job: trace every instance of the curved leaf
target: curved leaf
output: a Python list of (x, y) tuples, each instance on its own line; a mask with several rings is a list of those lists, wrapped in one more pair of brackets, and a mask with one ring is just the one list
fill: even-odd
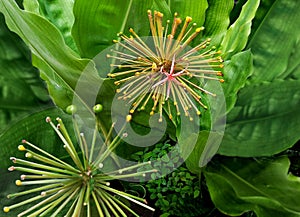
[(82, 57), (92, 58), (105, 48), (113, 44), (113, 39), (116, 38), (118, 33), (124, 31), (125, 25), (127, 21), (133, 0), (125, 0), (121, 1), (115, 0), (92, 0), (88, 1), (84, 0), (76, 0), (74, 6), (74, 10), (75, 22), (73, 26), (72, 34), (76, 42), (78, 48)]
[(62, 108), (64, 108), (71, 104), (75, 91), (76, 84), (83, 70), (91, 74), (89, 79), (95, 82), (99, 81), (98, 75), (93, 63), (88, 60), (78, 58), (76, 54), (64, 43), (64, 39), (60, 33), (49, 21), (38, 15), (25, 11), (20, 10), (17, 5), (17, 4), (11, 1), (0, 1), (0, 11), (5, 15), (6, 21), (10, 29), (18, 34), (30, 48), (33, 54), (33, 64), (41, 70), (41, 77), (47, 81), (50, 93), (56, 104)]
[(249, 42), (248, 47), (252, 50), (254, 57), (254, 73), (252, 77), (252, 82), (271, 81), (279, 77), (284, 78), (288, 76), (290, 72), (290, 64), (298, 66), (300, 65), (299, 50), (294, 50), (295, 47), (299, 47), (300, 33), (299, 25), (300, 15), (297, 9), (300, 7), (300, 1), (282, 1), (276, 0), (260, 24), (255, 33)]
[(252, 59), (252, 55), (250, 51), (250, 50), (242, 52), (241, 52), (233, 56), (229, 61), (225, 61), (224, 66), (224, 78), (225, 82), (222, 85), (224, 92), (224, 93), (226, 100), (226, 111), (229, 112), (234, 106), (237, 99), (237, 94), (240, 89), (243, 88), (246, 83), (247, 79), (252, 73), (253, 64)]
[(243, 7), (239, 17), (230, 27), (227, 32), (221, 44), (222, 44), (222, 50), (224, 54), (224, 57), (228, 59), (230, 56), (244, 49), (247, 43), (249, 34), (250, 34), (251, 28), (252, 19), (254, 18), (255, 14), (260, 2), (260, 0), (248, 0)]
[(236, 104), (227, 117), (227, 124), (225, 134), (220, 148), (219, 153), (224, 155), (249, 157), (252, 156), (269, 156), (280, 152), (292, 146), (300, 137), (300, 115), (299, 111), (300, 103), (300, 81), (295, 81), (275, 81), (271, 83), (266, 83), (259, 85), (249, 85), (242, 89), (240, 93)]
[(74, 0), (66, 0), (62, 1), (58, 0), (24, 0), (23, 4), (25, 9), (28, 11), (33, 12), (39, 14), (43, 16), (56, 26), (59, 29), (63, 36), (67, 45), (75, 51), (77, 52), (76, 44), (75, 43), (73, 38), (71, 34), (71, 29), (74, 22), (73, 8)]
[(212, 200), (218, 209), (220, 209), (223, 213), (236, 216), (251, 210), (255, 212), (258, 217), (263, 217), (286, 216), (293, 217), (300, 216), (300, 202), (298, 198), (300, 197), (300, 178), (292, 175), (288, 175), (288, 171), (290, 163), (287, 157), (282, 157), (275, 160), (267, 160), (257, 161), (249, 159), (238, 159), (236, 158), (223, 160), (215, 164), (211, 164), (205, 169), (204, 173)]
[(204, 131), (200, 131), (200, 133), (198, 134), (191, 134), (184, 142), (186, 143), (181, 145), (182, 148), (188, 148), (189, 144), (189, 140), (193, 141), (195, 138), (197, 141), (193, 150), (189, 156), (186, 160), (185, 163), (188, 169), (192, 172), (196, 174), (200, 174), (202, 172), (202, 168), (209, 162), (216, 153), (219, 147), (220, 141), (222, 139), (222, 135), (214, 132)]

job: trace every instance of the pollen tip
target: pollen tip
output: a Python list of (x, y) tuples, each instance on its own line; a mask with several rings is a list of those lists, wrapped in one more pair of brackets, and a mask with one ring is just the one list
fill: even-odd
[(195, 32), (199, 33), (200, 31), (204, 30), (204, 27), (198, 27), (200, 28), (196, 28)]
[(163, 13), (159, 12), (157, 12), (157, 16), (161, 18), (163, 17)]
[(103, 163), (99, 163), (99, 167), (100, 169), (103, 168), (104, 164)]
[(26, 174), (25, 176), (24, 174), (20, 176), (21, 180), (25, 180), (26, 176)]
[(14, 157), (10, 157), (10, 160), (15, 163), (16, 163), (16, 158)]
[(201, 113), (198, 109), (197, 114), (197, 115), (201, 115)]
[(162, 118), (158, 118), (160, 119), (157, 121), (161, 123), (162, 122)]
[(134, 31), (132, 27), (131, 29), (130, 27), (129, 32), (133, 33)]
[(191, 22), (192, 21), (192, 17), (188, 16), (186, 18), (186, 22)]
[(46, 117), (46, 122), (49, 123), (51, 122), (51, 118), (50, 117)]
[(4, 207), (3, 210), (6, 214), (7, 213), (10, 211), (10, 208), (8, 207)]
[(115, 39), (111, 41), (114, 43), (118, 43), (119, 41)]
[(34, 156), (30, 153), (28, 151), (25, 155), (26, 158), (32, 158)]
[[(25, 151), (26, 149), (23, 145), (19, 145), (18, 148), (19, 151)], [(26, 140), (22, 140), (22, 143), (27, 143), (26, 142)], [(23, 142), (23, 141), (24, 141), (25, 142)]]
[(131, 116), (130, 114), (126, 116), (126, 122), (130, 122), (132, 118), (132, 114)]
[(172, 120), (173, 117), (171, 113), (169, 116), (170, 121), (171, 120)]
[(220, 64), (219, 67), (222, 68), (224, 67), (224, 64)]
[(132, 109), (128, 112), (131, 114), (133, 114), (135, 110), (133, 109)]
[(106, 182), (106, 185), (109, 186), (110, 186), (110, 182)]
[(188, 119), (191, 121), (193, 121), (193, 118), (191, 117)]
[(150, 114), (150, 116), (154, 115), (154, 111), (151, 111)]
[(8, 171), (14, 171), (16, 169), (14, 168), (16, 167), (12, 166), (8, 168)]
[(226, 81), (223, 79), (218, 80), (222, 83), (224, 83)]
[(148, 8), (147, 12), (150, 16), (152, 13), (153, 12), (149, 9)]
[(181, 24), (182, 20), (180, 18), (176, 18), (175, 20), (176, 24)]
[(16, 180), (15, 183), (17, 186), (21, 186), (22, 184), (21, 180)]
[(217, 71), (217, 76), (223, 76), (223, 73), (219, 71), (218, 73)]
[(22, 141), (23, 144), (27, 143), (27, 142), (24, 138)]

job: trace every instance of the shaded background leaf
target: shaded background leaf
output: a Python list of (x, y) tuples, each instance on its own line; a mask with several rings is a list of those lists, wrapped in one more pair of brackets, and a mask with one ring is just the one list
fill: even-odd
[(0, 15), (0, 89), (0, 134), (7, 124), (26, 114), (33, 112), (51, 104), (45, 85), (39, 77), (38, 71), (31, 65), (30, 52), (19, 37), (13, 33), (9, 31), (5, 23), (3, 15)]
[[(294, 68), (300, 65), (299, 52), (296, 48), (299, 47), (300, 33), (299, 22), (300, 18), (300, 14), (297, 9), (300, 5), (300, 1), (282, 1), (276, 0), (269, 8), (265, 9), (263, 14), (258, 18), (261, 22), (255, 26), (257, 26), (249, 42), (247, 47), (252, 49), (254, 57), (254, 72), (250, 82), (272, 81), (277, 78), (285, 78), (292, 72), (290, 67)], [(266, 5), (270, 6), (270, 3)]]
[(216, 163), (212, 163), (205, 169), (204, 173), (211, 197), (216, 207), (226, 214), (236, 216), (251, 210), (255, 212), (258, 217), (285, 216), (300, 216), (300, 202), (298, 198), (300, 197), (300, 178), (292, 175), (288, 174), (290, 163), (287, 157), (279, 157), (279, 158), (272, 160), (271, 159), (259, 160), (236, 158), (223, 159)]
[(269, 156), (280, 152), (294, 145), (300, 138), (300, 113), (298, 112), (300, 105), (300, 81), (279, 81), (281, 80), (270, 83), (265, 83), (258, 85), (247, 86), (241, 90), (235, 107), (231, 111), (228, 115), (226, 128), (223, 140), (218, 153), (225, 155), (249, 157), (254, 156)]

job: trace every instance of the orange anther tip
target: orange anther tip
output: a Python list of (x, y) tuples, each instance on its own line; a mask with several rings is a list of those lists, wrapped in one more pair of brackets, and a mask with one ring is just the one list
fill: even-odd
[(191, 22), (192, 21), (192, 17), (187, 16), (186, 18), (186, 22)]
[(176, 18), (175, 21), (178, 25), (179, 24), (183, 21), (179, 18)]

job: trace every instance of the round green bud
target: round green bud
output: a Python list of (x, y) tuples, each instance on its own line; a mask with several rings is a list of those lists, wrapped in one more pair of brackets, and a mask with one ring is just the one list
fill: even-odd
[(77, 110), (75, 105), (70, 105), (66, 108), (66, 112), (69, 114), (73, 114), (76, 113)]
[(103, 110), (103, 106), (100, 104), (96, 104), (93, 108), (93, 109), (95, 113), (99, 113)]

